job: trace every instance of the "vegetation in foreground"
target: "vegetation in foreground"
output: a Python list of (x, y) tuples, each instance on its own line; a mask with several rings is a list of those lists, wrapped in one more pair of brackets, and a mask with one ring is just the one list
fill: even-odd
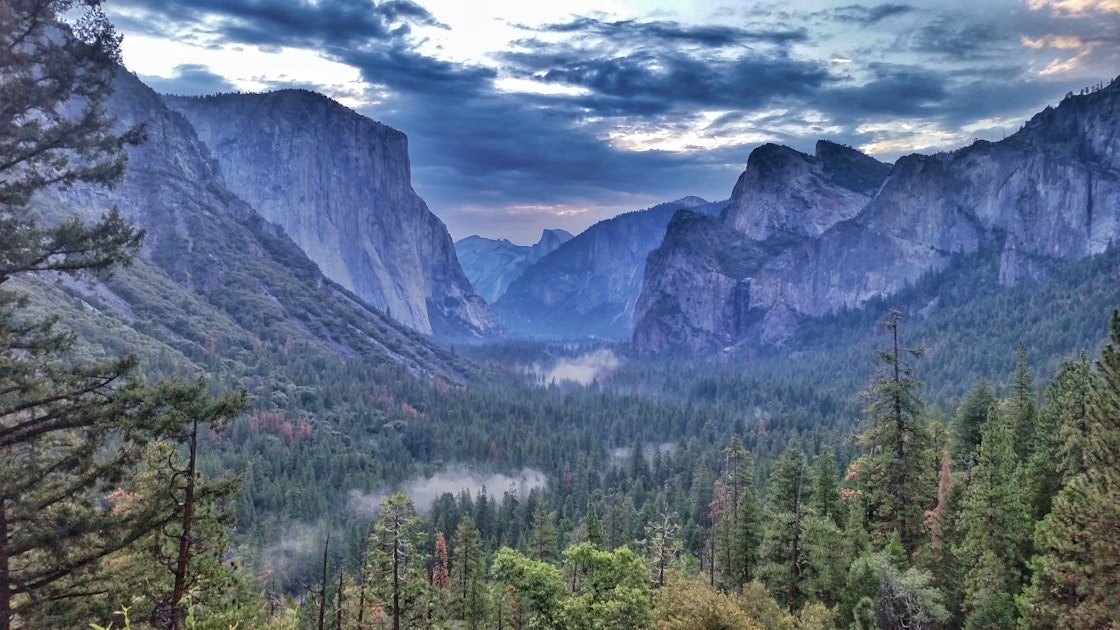
[[(293, 348), (263, 348), (253, 369), (304, 373), (299, 387), (215, 396), (203, 380), (147, 381), (132, 357), (91, 360), (52, 317), (38, 315), (17, 283), (31, 276), (103, 274), (129, 265), (143, 237), (111, 210), (96, 222), (40, 223), (28, 209), (33, 194), (47, 187), (112, 182), (124, 171), (123, 146), (141, 139), (140, 128), (114, 134), (102, 108), (116, 56), (117, 39), (98, 2), (3, 1), (2, 114), (0, 123), (0, 433), (0, 628), (127, 626), (133, 627), (500, 628), (1008, 628), (1104, 628), (1120, 617), (1120, 503), (1120, 316), (1113, 314), (1109, 340), (1093, 365), (1084, 357), (1065, 360), (1039, 398), (1023, 348), (1005, 388), (976, 381), (951, 417), (925, 404), (916, 370), (921, 353), (900, 346), (901, 319), (893, 312), (885, 322), (890, 341), (858, 410), (809, 386), (761, 383), (749, 392), (720, 393), (718, 381), (696, 383), (698, 398), (653, 401), (604, 389), (566, 393), (501, 384), (421, 382), (390, 370), (300, 358)], [(445, 492), (421, 507), (404, 493), (389, 494), (371, 510), (344, 507), (344, 494), (447, 469), (447, 458), (507, 470), (536, 466), (548, 483), (515, 482), (499, 496), (486, 490)], [(315, 565), (265, 571), (276, 523), (315, 522)], [(58, 36), (55, 18), (76, 10), (72, 37)], [(59, 113), (75, 95), (85, 105), (75, 117)], [(849, 414), (862, 418), (854, 426), (837, 419)]]

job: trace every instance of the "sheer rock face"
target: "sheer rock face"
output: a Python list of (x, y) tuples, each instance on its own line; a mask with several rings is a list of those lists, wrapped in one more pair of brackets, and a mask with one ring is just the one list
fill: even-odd
[(685, 198), (643, 210), (625, 213), (597, 223), (557, 248), (526, 269), (494, 304), (494, 308), (512, 333), (525, 336), (553, 338), (594, 336), (615, 339), (625, 339), (630, 335), (632, 318), (641, 285), (643, 269), (647, 255), (661, 243), (667, 224), (675, 211), (684, 208), (708, 215), (718, 213), (726, 202), (711, 203), (697, 197)]
[(751, 239), (760, 241), (780, 233), (816, 237), (840, 221), (852, 218), (866, 205), (891, 168), (853, 149), (825, 141), (818, 141), (814, 157), (783, 146), (766, 144), (752, 152), (747, 167), (735, 186), (724, 220), (726, 225)]
[(477, 235), (469, 236), (454, 243), (460, 263), (474, 290), (490, 304), (498, 300), (505, 292), (512, 281), (517, 279), (527, 268), (571, 239), (573, 235), (563, 229), (544, 229), (539, 241), (531, 246), (516, 245), (505, 239), (489, 239)]
[[(437, 375), (458, 381), (457, 369), (442, 350), (419, 335), (358, 300), (338, 284), (330, 281), (278, 225), (266, 221), (247, 203), (228, 189), (221, 168), (185, 117), (165, 107), (160, 96), (122, 68), (106, 108), (122, 128), (142, 123), (146, 126), (147, 142), (128, 149), (129, 163), (123, 179), (112, 188), (81, 185), (49, 193), (44, 203), (57, 203), (66, 215), (73, 210), (93, 217), (115, 204), (130, 221), (147, 232), (141, 257), (185, 289), (184, 295), (202, 299), (197, 303), (160, 304), (165, 320), (158, 325), (183, 333), (192, 318), (216, 317), (221, 324), (263, 335), (287, 329), (300, 338), (310, 338), (342, 357), (399, 363), (415, 374)], [(121, 270), (123, 286), (129, 286), (128, 270)], [(127, 306), (130, 297), (124, 294), (118, 302)]]
[(814, 157), (769, 144), (754, 151), (721, 220), (674, 219), (662, 247), (650, 255), (631, 339), (639, 352), (711, 353), (749, 339), (778, 344), (808, 318), (862, 305), (873, 297), (891, 296), (927, 274), (944, 270), (955, 257), (997, 247), (1001, 256), (1000, 281), (1007, 285), (1044, 276), (1050, 268), (1102, 252), (1120, 238), (1120, 80), (1087, 96), (1068, 97), (1058, 106), (1039, 113), (1016, 134), (998, 143), (980, 142), (948, 154), (903, 156), (889, 171), (866, 156), (830, 143), (819, 143)]
[(412, 189), (405, 134), (364, 117), (323, 96), (303, 90), (287, 90), (264, 94), (234, 94), (200, 98), (163, 97), (168, 106), (187, 118), (218, 163), (227, 187), (270, 221), (280, 225), (328, 277), (418, 332), (447, 338), (488, 336), (500, 332), (500, 325), (463, 274), (447, 229)]

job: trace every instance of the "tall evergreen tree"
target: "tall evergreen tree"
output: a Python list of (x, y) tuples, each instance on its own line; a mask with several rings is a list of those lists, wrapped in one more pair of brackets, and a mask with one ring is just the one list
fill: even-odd
[(1066, 480), (1084, 470), (1082, 456), (1087, 429), (1086, 412), (1091, 372), (1087, 358), (1083, 355), (1077, 360), (1067, 360), (1063, 362), (1053, 380), (1044, 393), (1042, 405), (1037, 415), (1034, 450), (1028, 462), (1027, 479), (1030, 491), (1030, 502), (1034, 519), (1039, 522), (1050, 512), (1052, 501)]
[(1085, 432), (1080, 460), (1083, 468), (1068, 478), (1055, 499), (1049, 514), (1036, 529), (1037, 554), (1032, 562), (1033, 582), (1022, 599), (1024, 623), (1029, 627), (1082, 629), (1114, 627), (1120, 615), (1120, 499), (1120, 388), (1120, 312), (1114, 311), (1111, 318), (1110, 337), (1096, 364), (1085, 411)]
[(1016, 356), (1016, 367), (1009, 380), (1007, 407), (1013, 423), (1013, 442), (1016, 454), (1021, 462), (1027, 461), (1035, 448), (1035, 430), (1037, 410), (1033, 379), (1028, 364), (1025, 344), (1020, 341)]
[(799, 608), (804, 602), (803, 574), (807, 563), (807, 552), (804, 535), (810, 494), (810, 472), (804, 453), (797, 447), (791, 444), (776, 462), (770, 476), (770, 486), (767, 494), (758, 572), (762, 580), (777, 601), (791, 611)]
[(842, 523), (845, 517), (843, 513), (833, 452), (831, 448), (823, 447), (813, 463), (811, 482), (810, 509), (818, 516), (829, 519), (838, 526)]
[(1022, 416), (1016, 400), (1009, 400), (991, 413), (983, 427), (983, 437), (977, 461), (962, 499), (962, 508), (959, 514), (961, 538), (955, 550), (955, 557), (965, 566), (963, 608), (966, 628), (1008, 628), (1015, 624), (1017, 616), (1014, 599), (1025, 582), (1027, 561), (1031, 552), (1032, 520), (1023, 485), (1008, 481), (1022, 478), (1022, 468), (1014, 444)]
[(450, 610), (452, 618), (462, 621), (469, 630), (478, 630), (485, 625), (488, 614), (488, 590), (486, 584), (486, 571), (482, 539), (472, 520), (468, 517), (461, 521), (455, 535), (453, 558), (451, 564), (451, 583)]
[[(899, 344), (898, 328), (901, 312), (893, 311), (883, 325), (891, 334), (891, 349), (875, 351), (883, 369), (878, 372), (867, 394), (869, 401), (867, 412), (871, 425), (861, 437), (870, 448), (870, 454), (863, 458), (859, 467), (859, 482), (868, 514), (868, 528), (874, 542), (884, 546), (892, 535), (896, 533), (907, 554), (913, 554), (924, 539), (924, 512), (935, 504), (937, 457), (931, 446), (926, 424), (922, 416), (923, 400), (917, 395), (922, 383), (916, 378), (914, 365), (906, 362)], [(905, 352), (912, 357), (920, 357), (924, 353), (920, 347)]]
[(982, 436), (981, 429), (988, 415), (989, 410), (997, 401), (996, 395), (989, 384), (982, 379), (972, 385), (958, 407), (953, 420), (951, 446), (954, 469), (961, 471), (969, 471), (975, 463)]
[(537, 503), (532, 516), (532, 524), (528, 542), (530, 559), (541, 561), (552, 561), (556, 559), (558, 554), (558, 535), (555, 523), (546, 501), (542, 500)]
[(720, 583), (723, 587), (736, 590), (753, 579), (761, 535), (760, 531), (761, 511), (755, 482), (753, 464), (749, 453), (738, 436), (733, 436), (728, 446), (724, 451), (724, 471), (719, 484), (718, 495), (713, 500), (718, 503), (714, 512), (719, 513), (719, 520), (713, 526), (715, 530), (714, 545), (715, 563)]
[[(56, 318), (37, 319), (26, 311), (27, 298), (4, 287), (0, 292), (0, 629), (10, 628), (13, 618), (34, 619), (62, 604), (105, 595), (107, 588), (106, 557), (131, 545), (182, 513), (172, 501), (150, 501), (113, 515), (105, 496), (118, 491), (128, 494), (133, 474), (152, 444), (178, 438), (190, 414), (176, 413), (178, 387), (149, 387), (135, 377), (136, 360), (130, 357), (85, 363), (74, 356), (72, 335), (56, 329)], [(103, 109), (119, 60), (119, 38), (96, 1), (24, 0), (0, 2), (0, 149), (0, 287), (17, 276), (46, 271), (76, 275), (87, 272), (106, 273), (131, 261), (143, 237), (112, 208), (97, 222), (87, 223), (76, 215), (59, 223), (43, 224), (27, 206), (35, 194), (51, 186), (112, 184), (122, 176), (126, 163), (125, 146), (143, 140), (141, 127), (118, 132)], [(52, 621), (49, 625), (85, 623), (78, 619)]]
[(367, 570), (372, 582), (370, 590), (375, 602), (379, 602), (386, 612), (392, 630), (419, 627), (426, 618), (429, 598), (426, 570), (427, 557), (422, 548), (424, 540), (420, 519), (416, 514), (412, 501), (405, 494), (397, 492), (385, 499), (380, 506), (381, 513), (371, 528), (367, 561)]

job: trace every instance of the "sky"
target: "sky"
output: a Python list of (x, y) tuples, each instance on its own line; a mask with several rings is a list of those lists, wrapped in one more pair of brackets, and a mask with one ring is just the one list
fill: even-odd
[(694, 194), (712, 201), (728, 198), (753, 149), (769, 141), (811, 153), (818, 138), (843, 143), (890, 163), (902, 155), (956, 149), (977, 139), (998, 140), (1016, 131), (1031, 115), (1073, 93), (1120, 76), (1120, 0), (923, 0), (915, 2), (663, 0), (109, 0), (105, 9), (123, 36), (124, 64), (158, 92), (195, 95), (231, 91), (258, 92), (294, 87), (316, 90), (367, 116), (408, 134), (414, 188), (457, 239), (473, 234), (531, 245), (546, 227), (578, 232), (601, 219)]

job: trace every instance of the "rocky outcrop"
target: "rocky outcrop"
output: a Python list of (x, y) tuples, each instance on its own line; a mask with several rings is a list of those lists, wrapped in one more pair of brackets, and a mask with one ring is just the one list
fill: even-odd
[(818, 141), (813, 157), (786, 147), (772, 144), (763, 145), (752, 152), (746, 169), (737, 182), (723, 223), (753, 240), (761, 241), (778, 234), (815, 237), (839, 222), (855, 216), (867, 203), (889, 173), (891, 167), (853, 149), (825, 141)]
[(1057, 107), (1042, 111), (1011, 137), (998, 143), (980, 142), (954, 152), (901, 157), (886, 176), (885, 166), (842, 146), (820, 143), (814, 157), (769, 144), (754, 151), (720, 222), (675, 219), (663, 246), (650, 255), (632, 339), (638, 352), (681, 351), (704, 354), (750, 339), (780, 344), (804, 319), (862, 305), (872, 298), (895, 294), (924, 276), (944, 270), (954, 258), (995, 247), (1000, 251), (1000, 281), (1006, 285), (1043, 276), (1049, 269), (1104, 251), (1120, 238), (1120, 80), (1094, 93), (1068, 97)]
[(331, 279), (418, 332), (447, 338), (488, 336), (499, 332), (500, 326), (462, 272), (448, 231), (412, 188), (406, 135), (362, 116), (321, 95), (303, 90), (286, 90), (265, 94), (230, 94), (199, 98), (165, 97), (167, 105), (187, 118), (218, 163), (227, 187), (268, 220), (279, 225)]
[[(114, 287), (122, 293), (109, 301), (146, 313), (145, 333), (156, 339), (177, 337), (192, 344), (215, 346), (234, 363), (244, 360), (255, 363), (253, 339), (293, 345), (313, 343), (332, 354), (363, 360), (370, 364), (395, 361), (416, 374), (438, 375), (459, 381), (457, 358), (357, 299), (354, 295), (325, 277), (281, 228), (263, 219), (251, 206), (228, 189), (219, 166), (186, 118), (168, 109), (158, 95), (131, 74), (121, 70), (106, 108), (123, 127), (146, 124), (147, 142), (128, 149), (129, 164), (122, 181), (113, 187), (79, 186), (51, 193), (38, 201), (49, 216), (56, 207), (92, 216), (115, 204), (130, 221), (145, 230), (143, 275), (134, 277), (132, 268), (118, 271)], [(153, 285), (152, 273), (163, 286), (177, 285), (175, 289), (162, 292)]]
[(682, 208), (706, 215), (718, 213), (726, 202), (711, 203), (697, 197), (688, 197), (644, 210), (626, 213), (598, 223), (571, 239), (524, 271), (493, 306), (513, 334), (534, 337), (576, 337), (593, 336), (624, 340), (630, 335), (631, 320), (638, 297), (646, 255), (661, 243), (667, 224), (675, 211)]
[(461, 265), (474, 290), (491, 305), (504, 294), (510, 283), (518, 278), (526, 269), (573, 237), (569, 232), (561, 229), (546, 229), (537, 243), (531, 246), (516, 245), (505, 239), (491, 239), (473, 235), (455, 242), (456, 252)]

